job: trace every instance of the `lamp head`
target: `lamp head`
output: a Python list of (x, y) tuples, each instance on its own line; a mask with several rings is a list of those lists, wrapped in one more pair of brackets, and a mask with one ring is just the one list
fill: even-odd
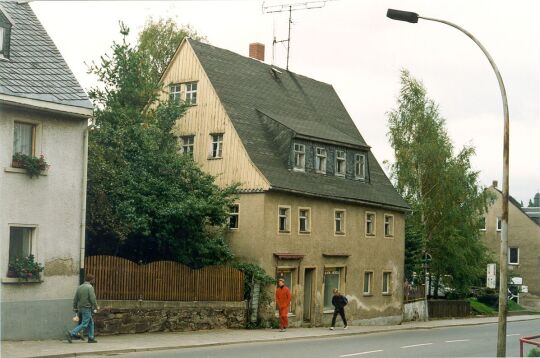
[(387, 13), (387, 17), (394, 20), (403, 21), (413, 23), (417, 23), (418, 21), (419, 16), (417, 13), (392, 9), (388, 9)]

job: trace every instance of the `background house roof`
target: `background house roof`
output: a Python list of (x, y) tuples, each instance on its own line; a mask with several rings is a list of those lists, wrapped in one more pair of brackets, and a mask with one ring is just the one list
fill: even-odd
[(365, 151), (369, 148), (331, 85), (308, 78), (220, 48), (189, 39), (190, 44), (208, 76), (252, 161), (270, 182), (273, 189), (289, 191), (303, 194), (389, 206), (399, 210), (408, 210), (408, 205), (396, 191), (372, 154), (368, 154), (370, 177), (369, 183), (343, 179), (334, 176), (311, 173), (300, 173), (290, 171), (281, 149), (283, 143), (277, 142), (275, 132), (268, 124), (268, 117), (292, 132), (292, 136), (305, 136), (338, 143)]
[(92, 104), (76, 79), (55, 45), (33, 12), (28, 3), (19, 3), (12, 1), (0, 1), (0, 10), (6, 14), (12, 23), (10, 42), (10, 52), (9, 59), (0, 59), (0, 94), (13, 96), (65, 105), (80, 107), (89, 109), (93, 108)]

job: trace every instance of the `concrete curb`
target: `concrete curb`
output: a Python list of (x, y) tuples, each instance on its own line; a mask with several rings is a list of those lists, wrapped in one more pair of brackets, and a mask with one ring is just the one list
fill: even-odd
[[(51, 358), (55, 357), (59, 358), (78, 357), (92, 355), (117, 354), (126, 353), (160, 351), (182, 349), (242, 344), (282, 341), (321, 339), (374, 334), (400, 331), (421, 330), (427, 330), (454, 327), (493, 324), (498, 322), (466, 322), (454, 324), (448, 324), (436, 326), (403, 326), (386, 329), (377, 329), (369, 331), (358, 332), (344, 331), (335, 331), (331, 334), (313, 335), (297, 337), (285, 337), (262, 339), (242, 340), (231, 342), (218, 342), (214, 343), (181, 345), (153, 347), (125, 349), (118, 349), (98, 350), (90, 352), (83, 352), (67, 353), (44, 355), (36, 355), (28, 356), (28, 358), (40, 357), (47, 358)], [(540, 319), (540, 314), (538, 317), (519, 319), (512, 319), (512, 322), (526, 321)]]

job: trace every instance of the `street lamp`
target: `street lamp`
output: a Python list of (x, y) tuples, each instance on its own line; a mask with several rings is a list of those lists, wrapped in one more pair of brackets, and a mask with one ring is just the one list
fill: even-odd
[(491, 56), (482, 44), (469, 32), (457, 25), (447, 21), (438, 19), (420, 16), (417, 13), (392, 9), (388, 9), (387, 15), (390, 19), (412, 23), (417, 23), (419, 19), (438, 22), (451, 26), (461, 31), (474, 41), (480, 48), (486, 56), (494, 71), (498, 81), (502, 98), (504, 119), (503, 168), (503, 183), (502, 224), (500, 255), (499, 306), (498, 323), (497, 357), (506, 357), (506, 333), (507, 311), (507, 273), (508, 269), (507, 265), (508, 245), (508, 210), (509, 188), (509, 116), (507, 98), (504, 83), (497, 67)]

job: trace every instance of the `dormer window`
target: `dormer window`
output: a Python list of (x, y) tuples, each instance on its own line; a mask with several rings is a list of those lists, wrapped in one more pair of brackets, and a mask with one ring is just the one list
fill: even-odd
[(305, 145), (295, 143), (294, 146), (294, 169), (304, 171), (305, 169)]
[(336, 151), (336, 155), (335, 174), (338, 176), (345, 176), (346, 168), (346, 155), (345, 151), (339, 150)]
[(326, 164), (327, 156), (326, 149), (324, 148), (317, 147), (316, 149), (315, 168), (318, 173), (326, 174)]
[(9, 58), (10, 38), (12, 25), (5, 15), (0, 11), (0, 58)]
[(365, 179), (366, 177), (366, 164), (365, 155), (363, 154), (355, 154), (355, 178), (358, 179)]

